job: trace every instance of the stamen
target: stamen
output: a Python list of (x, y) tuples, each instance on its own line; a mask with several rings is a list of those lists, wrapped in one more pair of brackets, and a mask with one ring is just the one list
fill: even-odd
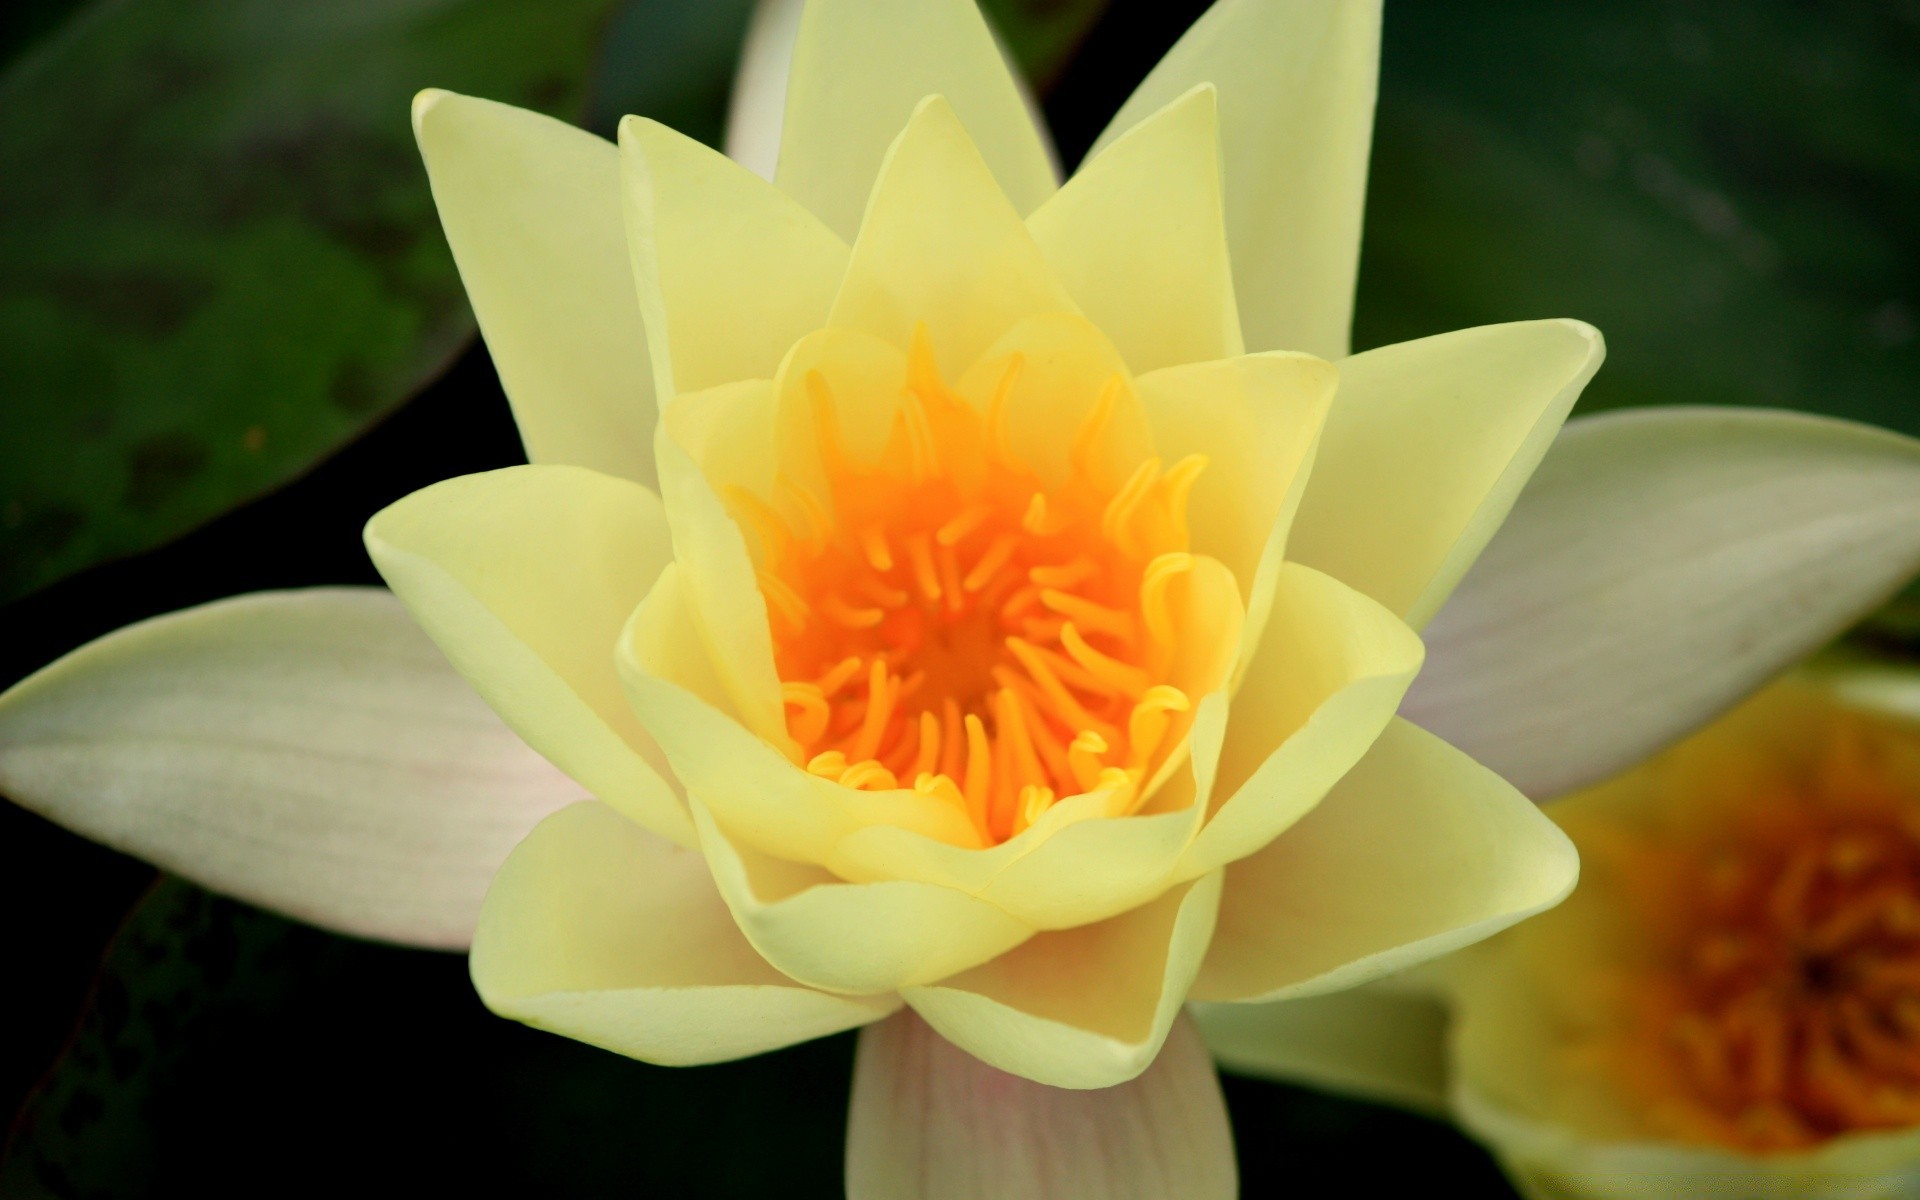
[(811, 774), (837, 781), (846, 771), (848, 764), (846, 755), (838, 750), (829, 750), (816, 755), (808, 761), (806, 769)]
[(976, 593), (982, 590), (1011, 558), (1019, 543), (1010, 535), (1002, 535), (993, 541), (962, 580), (962, 587), (965, 592)]
[(1046, 607), (1086, 629), (1131, 642), (1137, 632), (1131, 615), (1121, 611), (1057, 589), (1048, 588), (1039, 592), (1039, 599)]
[(878, 761), (865, 760), (848, 767), (838, 780), (842, 785), (852, 789), (873, 791), (894, 790), (899, 786), (895, 775)]
[(868, 562), (876, 571), (884, 573), (890, 571), (893, 565), (891, 551), (883, 534), (875, 529), (865, 529), (858, 536)]
[(937, 575), (929, 539), (924, 535), (919, 535), (908, 540), (907, 545), (908, 554), (915, 582), (928, 601), (937, 602), (941, 599), (942, 591)]
[(831, 621), (848, 629), (869, 629), (879, 625), (886, 618), (883, 609), (871, 607), (855, 607), (836, 594), (830, 594), (821, 601), (821, 610)]
[(952, 547), (977, 528), (993, 514), (993, 510), (983, 505), (974, 505), (940, 526), (935, 533), (936, 540), (941, 546)]
[(1151, 685), (1149, 675), (1144, 669), (1123, 663), (1095, 649), (1086, 642), (1072, 622), (1068, 621), (1061, 627), (1060, 640), (1069, 655), (1092, 676), (1109, 689), (1120, 693), (1131, 699), (1139, 699)]
[(817, 684), (801, 681), (787, 681), (782, 684), (783, 702), (786, 707), (799, 710), (797, 714), (788, 718), (789, 732), (800, 745), (805, 746), (818, 742), (825, 733), (831, 716), (831, 710)]
[(1106, 767), (1100, 758), (1110, 750), (1107, 741), (1096, 732), (1090, 729), (1081, 731), (1074, 739), (1067, 751), (1069, 763), (1075, 780), (1079, 785), (1082, 792), (1093, 791), (1099, 784), (1101, 773)]

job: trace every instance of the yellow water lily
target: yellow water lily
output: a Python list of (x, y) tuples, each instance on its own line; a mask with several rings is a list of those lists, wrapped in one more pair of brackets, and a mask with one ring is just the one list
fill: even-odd
[[(383, 593), (331, 591), (249, 597), (125, 630), (60, 661), (0, 698), (0, 786), (40, 812), (228, 891), (350, 932), (471, 949), (474, 983), (494, 1011), (650, 1062), (714, 1062), (864, 1025), (848, 1145), (852, 1193), (990, 1195), (1230, 1194), (1234, 1170), (1217, 1086), (1183, 1004), (1306, 996), (1362, 983), (1474, 941), (1560, 900), (1575, 880), (1573, 848), (1521, 793), (1456, 743), (1545, 794), (1631, 761), (1714, 711), (1861, 610), (1920, 554), (1886, 497), (1915, 480), (1915, 462), (1851, 428), (1702, 413), (1592, 423), (1521, 493), (1602, 354), (1593, 329), (1564, 319), (1493, 326), (1347, 355), (1376, 64), (1378, 5), (1221, 0), (1166, 57), (1065, 184), (972, 0), (810, 0), (795, 26), (774, 180), (645, 119), (627, 118), (616, 146), (530, 112), (435, 91), (413, 113), (444, 225), (533, 463), (428, 487), (373, 518), (366, 544), (395, 594), (498, 720), (479, 708)], [(1521, 547), (1467, 573), (1514, 505)], [(1552, 686), (1513, 686), (1547, 662)]]
[(1210, 1033), (1228, 1061), (1258, 1072), (1312, 1080), (1449, 1114), (1489, 1145), (1528, 1195), (1600, 1200), (1662, 1196), (1901, 1197), (1920, 1189), (1920, 674), (1904, 668), (1853, 666), (1788, 678), (1644, 766), (1556, 802), (1549, 811), (1581, 850), (1586, 875), (1572, 899), (1553, 913), (1433, 965), (1414, 978), (1347, 996), (1209, 1016)]

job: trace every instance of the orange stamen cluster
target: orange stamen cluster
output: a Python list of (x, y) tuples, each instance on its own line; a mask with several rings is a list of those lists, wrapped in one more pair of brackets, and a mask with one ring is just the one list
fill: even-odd
[(1645, 1078), (1654, 1122), (1669, 1136), (1763, 1152), (1803, 1149), (1845, 1132), (1920, 1125), (1920, 824), (1911, 810), (1888, 806), (1880, 811), (1798, 812), (1782, 820), (1779, 811), (1694, 856), (1670, 918), (1682, 924), (1662, 973), (1640, 983), (1641, 1017), (1628, 1037), (1654, 1052), (1657, 1061)]
[(784, 478), (775, 503), (737, 491), (730, 499), (761, 544), (760, 574), (792, 738), (805, 769), (853, 788), (878, 791), (907, 788), (961, 807), (986, 845), (1015, 837), (1061, 797), (1103, 792), (1114, 815), (1139, 805), (1146, 782), (1183, 734), (1190, 696), (1167, 682), (1175, 654), (1171, 588), (1192, 566), (1185, 521), (1186, 497), (1205, 460), (1194, 455), (1168, 468), (1150, 459), (1121, 480), (1102, 480), (1101, 452), (1124, 382), (1111, 380), (1077, 431), (1065, 482), (1048, 487), (1010, 448), (1007, 408), (1022, 362), (1012, 358), (984, 414), (944, 386), (923, 333), (915, 340), (903, 396), (878, 461), (856, 463), (845, 447), (833, 381), (816, 371), (805, 379), (817, 451), (829, 495), (824, 503)]

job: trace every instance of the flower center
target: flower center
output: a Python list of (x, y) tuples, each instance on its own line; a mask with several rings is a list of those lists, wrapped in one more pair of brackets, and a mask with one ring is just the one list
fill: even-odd
[(1149, 459), (1121, 481), (1101, 480), (1096, 452), (1125, 383), (1112, 379), (1077, 432), (1067, 479), (1050, 487), (1009, 448), (1006, 408), (1022, 360), (1012, 358), (985, 414), (945, 386), (922, 335), (909, 357), (905, 392), (878, 460), (856, 464), (845, 447), (832, 381), (817, 371), (805, 377), (814, 435), (829, 494), (824, 503), (789, 484), (793, 524), (744, 491), (730, 497), (763, 546), (760, 572), (791, 735), (807, 770), (860, 790), (912, 789), (962, 806), (986, 845), (1016, 836), (1062, 797), (1099, 793), (1114, 816), (1137, 808), (1156, 769), (1182, 737), (1190, 696), (1167, 681), (1174, 654), (1170, 591), (1193, 567), (1185, 520), (1187, 494), (1206, 461), (1197, 454), (1168, 467)]
[(1803, 1148), (1847, 1131), (1908, 1126), (1920, 1121), (1920, 840), (1909, 823), (1854, 815), (1827, 823), (1801, 822), (1753, 836), (1703, 858), (1694, 874), (1691, 919), (1667, 978), (1649, 992), (1650, 1011), (1680, 1094), (1659, 1104), (1656, 1113), (1677, 1136), (1758, 1150)]

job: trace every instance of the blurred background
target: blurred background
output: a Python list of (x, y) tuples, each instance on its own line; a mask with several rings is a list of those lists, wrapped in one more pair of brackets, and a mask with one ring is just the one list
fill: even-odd
[[(537, 108), (610, 135), (621, 113), (643, 113), (717, 145), (749, 0), (12, 0), (0, 9), (0, 687), (126, 622), (256, 588), (377, 581), (360, 547), (360, 525), (377, 508), (435, 479), (520, 461), (518, 441), (438, 228), (406, 118), (412, 92), (434, 85)], [(1356, 349), (1497, 320), (1573, 315), (1605, 331), (1610, 356), (1581, 409), (1653, 404), (1775, 404), (1920, 432), (1920, 0), (1561, 0), (1387, 0), (1384, 64), (1358, 301)], [(463, 959), (342, 940), (218, 899), (0, 804), (0, 916), (8, 948), (8, 1032), (0, 1042), (0, 1114), (17, 1111), (0, 1165), (0, 1195), (69, 1197), (432, 1189), (572, 1195), (838, 1196), (849, 1036), (726, 1066), (677, 1071), (646, 1067), (489, 1017), (472, 994)], [(1226, 1081), (1249, 1197), (1328, 1177), (1362, 1193), (1445, 1184), (1474, 1196), (1512, 1195), (1484, 1154), (1448, 1129), (1418, 1118), (1267, 1083)], [(1128, 92), (1205, 6), (1198, 0), (987, 0), (986, 7), (1034, 84), (1066, 164), (1075, 163)], [(1920, 608), (1910, 593), (1853, 635), (1895, 655), (1920, 648)]]

